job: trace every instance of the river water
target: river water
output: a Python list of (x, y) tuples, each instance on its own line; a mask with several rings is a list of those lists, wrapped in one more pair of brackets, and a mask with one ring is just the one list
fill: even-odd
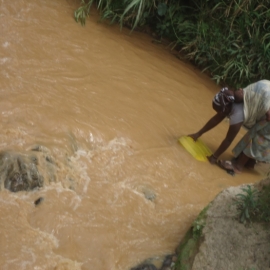
[[(212, 97), (220, 88), (206, 76), (202, 74), (192, 66), (179, 60), (165, 47), (152, 43), (151, 37), (114, 26), (99, 21), (93, 10), (84, 28), (73, 20), (73, 11), (79, 4), (62, 0), (29, 0), (7, 1), (1, 0), (0, 7), (0, 149), (26, 153), (35, 145), (41, 145), (54, 161), (54, 181), (45, 180), (45, 186), (37, 191), (12, 193), (2, 188), (0, 195), (0, 261), (1, 269), (74, 269), (127, 270), (147, 258), (161, 256), (172, 253), (198, 213), (224, 188), (258, 181), (263, 177), (257, 172), (248, 172), (232, 177), (217, 167), (194, 159), (178, 144), (177, 139), (182, 135), (197, 131), (213, 114), (211, 103)], [(215, 149), (223, 138), (228, 126), (226, 121), (202, 137), (211, 149)], [(45, 199), (36, 207), (34, 201), (41, 196)], [(231, 147), (222, 157), (231, 159)]]

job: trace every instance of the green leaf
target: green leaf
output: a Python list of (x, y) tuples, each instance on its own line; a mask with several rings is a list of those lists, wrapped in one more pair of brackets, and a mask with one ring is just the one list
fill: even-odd
[(165, 15), (167, 10), (167, 6), (166, 3), (159, 3), (157, 8), (157, 12), (159, 16), (164, 16)]
[(246, 208), (245, 211), (245, 215), (248, 220), (250, 217), (248, 208)]

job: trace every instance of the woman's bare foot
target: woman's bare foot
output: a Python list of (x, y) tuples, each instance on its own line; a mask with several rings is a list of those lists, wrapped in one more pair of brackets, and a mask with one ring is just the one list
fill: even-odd
[(232, 171), (237, 174), (239, 174), (243, 171), (240, 169), (234, 164), (230, 161), (226, 160), (219, 160), (217, 163), (221, 168), (227, 171)]

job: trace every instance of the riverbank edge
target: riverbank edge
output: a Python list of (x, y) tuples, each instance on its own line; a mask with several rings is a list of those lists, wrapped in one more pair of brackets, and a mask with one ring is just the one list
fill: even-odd
[(187, 270), (192, 269), (192, 266), (196, 255), (198, 254), (200, 245), (204, 242), (204, 237), (203, 230), (205, 226), (207, 217), (207, 211), (213, 202), (210, 202), (200, 213), (193, 223), (189, 230), (187, 232), (184, 237), (180, 242), (176, 249), (176, 253), (177, 259), (175, 263), (171, 265), (171, 269), (176, 270)]
[(212, 269), (227, 270), (247, 270), (270, 269), (270, 231), (269, 224), (256, 223), (244, 224), (239, 221), (239, 215), (236, 203), (236, 195), (243, 193), (243, 189), (248, 186), (255, 187), (260, 187), (265, 184), (269, 185), (270, 179), (266, 179), (254, 184), (246, 184), (235, 187), (230, 187), (223, 190), (203, 209), (192, 224), (190, 228), (180, 242), (176, 249), (174, 254), (166, 256), (161, 267), (156, 267), (151, 259), (146, 260), (146, 261), (132, 270), (208, 270)]
[(248, 223), (244, 224), (240, 222), (238, 209), (237, 208), (236, 199), (238, 194), (243, 194), (243, 189), (249, 186), (261, 189), (263, 185), (269, 185), (269, 179), (264, 179), (257, 183), (253, 184), (246, 184), (235, 187), (230, 187), (220, 192), (198, 216), (176, 249), (177, 259), (176, 265), (170, 268), (173, 270), (204, 270), (217, 269), (224, 270), (235, 269), (244, 270), (269, 269), (270, 265), (269, 255), (270, 245), (270, 231), (269, 224), (259, 223)]

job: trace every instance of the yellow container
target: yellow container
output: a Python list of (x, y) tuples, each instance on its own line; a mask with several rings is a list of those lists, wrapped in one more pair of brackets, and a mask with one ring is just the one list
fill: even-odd
[(200, 161), (207, 161), (207, 156), (211, 156), (212, 154), (211, 150), (199, 139), (196, 140), (198, 141), (194, 141), (191, 137), (187, 136), (183, 136), (179, 138), (179, 143), (196, 159)]

